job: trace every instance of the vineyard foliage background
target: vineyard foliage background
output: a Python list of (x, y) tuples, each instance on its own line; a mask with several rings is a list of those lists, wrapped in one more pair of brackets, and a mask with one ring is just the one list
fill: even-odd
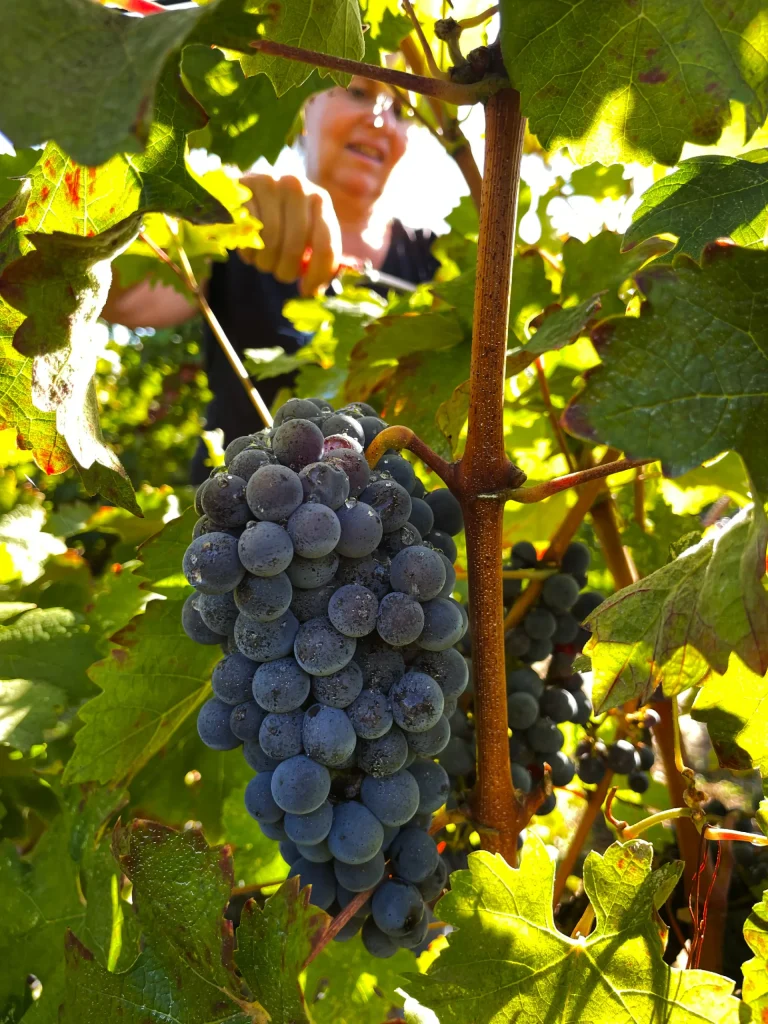
[[(721, 938), (705, 972), (664, 961), (671, 894), (682, 892), (674, 831), (659, 824), (638, 839), (612, 843), (616, 829), (601, 824), (554, 916), (554, 858), (568, 850), (589, 786), (560, 790), (557, 811), (529, 826), (519, 869), (486, 852), (473, 853), (435, 912), (453, 930), (421, 955), (373, 961), (358, 940), (321, 946), (327, 915), (308, 904), (273, 843), (262, 836), (242, 807), (248, 766), (202, 746), (194, 726), (219, 649), (197, 649), (181, 630), (180, 609), (189, 589), (179, 567), (195, 518), (186, 473), (209, 399), (201, 357), (201, 327), (111, 335), (99, 317), (116, 266), (123, 284), (149, 276), (184, 288), (152, 248), (186, 253), (198, 278), (231, 247), (259, 245), (258, 225), (242, 204), (249, 194), (224, 169), (196, 176), (186, 158), (193, 145), (244, 171), (262, 156), (272, 161), (295, 134), (303, 100), (330, 84), (329, 71), (259, 52), (250, 44), (261, 37), (379, 66), (411, 31), (411, 23), (390, 0), (289, 0), (279, 9), (251, 0), (220, 0), (150, 17), (130, 17), (90, 0), (0, 0), (3, 50), (1, 129), (16, 150), (0, 157), (0, 527), (0, 963), (0, 1020), (9, 1021), (156, 1020), (379, 1024), (400, 1007), (407, 1021), (613, 1020), (761, 1021), (768, 1005), (767, 863), (756, 846), (723, 844), (732, 893), (719, 885)], [(541, 239), (515, 248), (504, 410), (506, 451), (534, 485), (569, 472), (553, 424), (562, 421), (569, 458), (584, 468), (608, 450), (658, 461), (612, 478), (600, 494), (639, 582), (616, 585), (598, 520), (586, 518), (578, 535), (592, 550), (591, 587), (615, 594), (593, 617), (587, 651), (598, 713), (663, 692), (708, 733), (714, 750), (692, 743), (699, 785), (765, 826), (759, 779), (768, 773), (768, 596), (765, 589), (768, 477), (768, 16), (760, 0), (733, 5), (673, 0), (502, 0), (500, 39), (506, 70), (529, 120), (525, 149), (545, 161), (565, 147), (573, 168), (536, 201)], [(410, 427), (444, 459), (459, 457), (466, 442), (478, 217), (467, 196), (457, 204), (435, 249), (442, 264), (435, 283), (384, 301), (348, 273), (336, 297), (292, 302), (286, 314), (315, 339), (296, 355), (255, 347), (248, 360), (254, 381), (295, 369), (297, 395), (373, 401), (388, 421)], [(653, 166), (654, 179), (624, 236), (604, 228), (586, 241), (557, 235), (548, 211), (553, 200), (575, 196), (616, 203), (631, 195), (630, 161)], [(578, 495), (565, 489), (539, 504), (507, 503), (504, 545), (528, 538), (544, 549)], [(675, 803), (660, 774), (645, 795), (620, 790), (616, 813), (631, 823)], [(441, 10), (424, 4), (418, 13), (444, 70), (450, 53), (432, 34)], [(589, 900), (596, 920), (587, 938), (570, 936)], [(414, 93), (415, 112), (436, 131), (435, 109)], [(464, 51), (488, 41), (481, 24), (462, 35)], [(517, 223), (531, 207), (531, 188), (522, 181)], [(459, 589), (466, 598), (466, 554), (459, 548)], [(470, 2), (458, 16), (477, 15), (485, 5)]]

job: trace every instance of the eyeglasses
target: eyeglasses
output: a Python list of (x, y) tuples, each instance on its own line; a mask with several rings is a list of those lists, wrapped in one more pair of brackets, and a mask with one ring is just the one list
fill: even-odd
[(346, 90), (338, 86), (333, 90), (335, 94), (370, 110), (375, 116), (379, 116), (391, 110), (397, 120), (405, 118), (406, 112), (400, 100), (387, 91), (377, 91), (354, 85), (350, 85)]

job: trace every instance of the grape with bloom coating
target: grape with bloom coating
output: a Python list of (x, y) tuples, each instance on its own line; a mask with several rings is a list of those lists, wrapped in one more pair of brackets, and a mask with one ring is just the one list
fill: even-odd
[(286, 528), (291, 538), (296, 555), (310, 559), (318, 558), (330, 555), (337, 546), (342, 533), (340, 521), (335, 512), (327, 506), (316, 503), (308, 503), (300, 506), (290, 517)]
[(202, 535), (192, 541), (184, 554), (182, 568), (187, 581), (202, 594), (222, 594), (233, 589), (244, 576), (245, 570), (238, 557), (238, 541), (228, 534), (221, 532), (215, 532)]
[(351, 661), (355, 653), (356, 641), (338, 632), (328, 618), (316, 618), (300, 625), (296, 634), (294, 646), (294, 656), (301, 667), (313, 676), (326, 676), (340, 671)]
[(290, 654), (300, 624), (289, 610), (278, 619), (267, 623), (258, 622), (240, 613), (236, 622), (234, 633), (237, 649), (247, 657), (258, 662), (266, 662), (285, 657)]
[(281, 762), (274, 770), (271, 782), (272, 794), (277, 804), (287, 813), (306, 814), (316, 810), (329, 796), (331, 781), (328, 769), (304, 755), (299, 755)]
[[(285, 713), (299, 709), (310, 693), (310, 677), (298, 664), (292, 656), (261, 664), (252, 675), (252, 691), (254, 699), (266, 712)], [(253, 671), (253, 662), (250, 663)]]
[(421, 546), (408, 546), (394, 556), (391, 563), (390, 580), (393, 590), (401, 592), (421, 601), (428, 601), (437, 597), (445, 585), (446, 573), (442, 558), (436, 550)]
[(293, 589), (285, 572), (266, 577), (247, 574), (234, 590), (234, 602), (238, 610), (250, 619), (264, 623), (279, 619), (290, 607)]
[(284, 571), (290, 564), (294, 554), (292, 542), (286, 530), (276, 523), (251, 521), (246, 527), (238, 541), (238, 553), (241, 563), (250, 574), (262, 577), (272, 577)]
[(302, 733), (304, 749), (307, 755), (319, 763), (331, 767), (341, 767), (353, 754), (356, 747), (357, 737), (351, 722), (344, 710), (314, 703), (304, 714)]
[(383, 526), (378, 512), (365, 502), (350, 498), (336, 512), (340, 528), (340, 537), (336, 546), (337, 553), (348, 558), (362, 558), (372, 553), (378, 547), (383, 535)]
[(346, 636), (357, 638), (371, 633), (376, 627), (376, 620), (379, 602), (374, 593), (364, 586), (357, 584), (348, 584), (335, 591), (328, 604), (328, 617), (336, 629)]
[(415, 671), (409, 671), (399, 681), (394, 684), (389, 693), (394, 721), (403, 729), (409, 732), (424, 732), (436, 725), (443, 713), (444, 699), (439, 685), (426, 673)]
[(385, 642), (394, 647), (406, 646), (419, 638), (424, 627), (424, 613), (421, 605), (413, 598), (401, 592), (391, 592), (382, 598), (378, 610), (376, 628), (380, 636)]
[(249, 479), (246, 488), (246, 498), (249, 506), (257, 519), (275, 522), (281, 522), (288, 519), (293, 512), (302, 504), (304, 494), (301, 481), (296, 473), (286, 466), (269, 464), (262, 467)]

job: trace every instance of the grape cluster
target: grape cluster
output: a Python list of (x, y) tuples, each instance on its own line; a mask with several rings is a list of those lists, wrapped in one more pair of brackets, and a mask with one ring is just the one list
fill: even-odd
[(390, 450), (371, 473), (363, 452), (386, 425), (364, 402), (336, 410), (321, 399), (291, 399), (276, 412), (274, 427), (229, 443), (224, 466), (200, 486), (195, 499), (199, 518), (183, 560), (184, 575), (195, 590), (183, 607), (185, 633), (201, 644), (221, 644), (224, 654), (212, 673), (213, 696), (200, 709), (197, 728), (204, 743), (216, 750), (241, 749), (255, 775), (246, 787), (245, 806), (267, 837), (277, 840), (292, 875), (311, 885), (311, 903), (336, 914), (360, 892), (375, 891), (336, 938), (342, 941), (361, 931), (368, 952), (386, 958), (400, 947), (415, 948), (425, 940), (429, 917), (426, 905), (444, 889), (448, 871), (429, 832), (433, 812), (445, 803), (451, 786), (446, 771), (435, 760), (451, 738), (449, 721), (468, 682), (467, 663), (455, 647), (467, 629), (466, 611), (454, 598), (456, 547), (452, 537), (464, 529), (460, 505), (447, 489), (426, 492), (409, 462)]
[(628, 735), (615, 741), (609, 745), (592, 735), (587, 736), (576, 748), (577, 770), (579, 778), (586, 783), (598, 784), (608, 770), (627, 776), (627, 784), (630, 789), (641, 794), (646, 792), (650, 784), (649, 771), (656, 760), (652, 745), (651, 731), (661, 721), (658, 713), (653, 708), (647, 708), (639, 716), (627, 715)]

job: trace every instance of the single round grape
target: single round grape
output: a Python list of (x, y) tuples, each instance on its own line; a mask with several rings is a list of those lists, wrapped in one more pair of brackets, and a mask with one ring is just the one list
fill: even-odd
[(265, 711), (272, 713), (285, 713), (298, 710), (307, 698), (310, 691), (310, 677), (298, 664), (293, 657), (284, 657), (259, 666), (252, 678), (252, 696)]
[(193, 502), (196, 514), (200, 517), (204, 517), (204, 510), (202, 504), (202, 497), (207, 486), (211, 478), (205, 480), (197, 487)]
[(184, 554), (182, 568), (187, 581), (202, 594), (222, 594), (233, 589), (242, 578), (245, 571), (238, 557), (238, 541), (227, 533), (215, 532), (200, 536), (192, 541)]
[(459, 534), (464, 528), (463, 513), (458, 499), (447, 488), (439, 488), (428, 493), (424, 500), (429, 506), (433, 513), (435, 529), (452, 536)]
[(418, 760), (408, 769), (417, 782), (419, 793), (419, 802), (417, 810), (419, 814), (431, 814), (446, 803), (450, 793), (450, 782), (449, 777), (445, 769), (435, 761), (427, 759), (428, 760)]
[(349, 482), (349, 498), (357, 498), (367, 486), (370, 479), (370, 469), (364, 455), (360, 452), (350, 449), (335, 449), (324, 454), (321, 460), (344, 472)]
[(359, 558), (350, 558), (342, 557), (339, 561), (336, 579), (342, 585), (357, 583), (366, 587), (380, 600), (390, 591), (389, 577), (390, 561), (388, 557), (382, 556), (380, 552), (374, 552), (370, 555)]
[(444, 553), (451, 563), (455, 563), (457, 556), (457, 550), (456, 545), (452, 537), (448, 534), (434, 528), (430, 533), (424, 536), (424, 541)]
[(309, 885), (311, 889), (309, 903), (324, 910), (328, 909), (335, 900), (336, 888), (336, 880), (330, 863), (314, 863), (301, 856), (297, 861), (292, 864), (289, 873), (289, 877), (300, 876), (302, 887)]
[(607, 763), (609, 768), (618, 774), (629, 774), (637, 768), (639, 768), (639, 758), (636, 753), (633, 745), (627, 740), (619, 739), (608, 748)]
[(440, 856), (437, 867), (431, 875), (417, 886), (422, 898), (426, 902), (430, 902), (438, 897), (446, 887), (448, 875), (448, 868), (444, 860)]
[(281, 857), (290, 867), (301, 856), (295, 844), (290, 840), (287, 839), (280, 842), (279, 847)]
[(367, 448), (373, 440), (382, 430), (386, 428), (387, 424), (377, 416), (363, 416), (358, 422), (364, 433), (364, 447)]
[(425, 500), (415, 497), (412, 494), (411, 499), (412, 507), (409, 522), (414, 525), (422, 537), (424, 537), (431, 532), (434, 527), (434, 515), (429, 505)]
[(195, 642), (204, 645), (214, 645), (220, 643), (225, 639), (224, 635), (217, 633), (208, 627), (203, 620), (197, 607), (197, 603), (202, 595), (195, 592), (186, 599), (182, 608), (181, 618), (183, 630), (188, 637)]
[(379, 553), (384, 553), (392, 559), (405, 548), (415, 546), (421, 546), (423, 542), (420, 535), (414, 526), (410, 522), (400, 529), (392, 532), (385, 535), (378, 547)]
[(543, 754), (554, 753), (562, 748), (564, 741), (563, 733), (551, 719), (542, 717), (527, 730), (526, 735), (528, 742), (535, 751)]
[(571, 717), (571, 721), (577, 724), (584, 726), (588, 723), (591, 717), (593, 709), (592, 701), (589, 696), (581, 691), (578, 691), (572, 694), (577, 707), (576, 714)]
[(576, 575), (586, 573), (590, 565), (591, 557), (589, 549), (583, 544), (579, 542), (573, 542), (568, 545), (561, 561), (561, 566), (562, 572)]
[(299, 626), (298, 622), (291, 612), (287, 611), (278, 619), (268, 623), (262, 623), (249, 618), (241, 613), (236, 621), (234, 634), (238, 650), (247, 657), (259, 662), (273, 661), (288, 656), (291, 652)]
[(361, 798), (366, 807), (372, 812), (381, 823), (392, 827), (404, 825), (418, 810), (420, 795), (418, 783), (414, 777), (408, 770), (403, 769), (385, 777), (377, 778), (366, 776), (363, 780), (361, 791)]
[(538, 674), (528, 667), (507, 672), (507, 687), (508, 693), (525, 693), (529, 694), (537, 700), (544, 694), (544, 684)]
[[(252, 739), (246, 740), (243, 745), (243, 755), (246, 762), (255, 772), (273, 771), (279, 765), (280, 761), (270, 757), (263, 751), (259, 743), (258, 735)], [(262, 722), (265, 715), (262, 709)]]
[(638, 793), (645, 793), (648, 789), (650, 785), (650, 780), (647, 774), (642, 771), (633, 771), (628, 776), (627, 782), (630, 789)]
[(260, 468), (250, 478), (246, 487), (246, 499), (251, 510), (258, 520), (276, 522), (287, 520), (303, 501), (303, 487), (298, 475), (291, 469), (283, 465), (271, 464)]
[(363, 689), (357, 698), (346, 710), (346, 714), (356, 734), (364, 739), (375, 739), (386, 734), (393, 724), (393, 719), (389, 699), (381, 692), (367, 689)]
[(556, 686), (549, 686), (538, 701), (541, 715), (546, 716), (556, 723), (569, 722), (578, 711), (578, 707), (573, 695), (567, 691)]
[(358, 440), (346, 434), (340, 433), (335, 433), (327, 436), (324, 441), (323, 450), (323, 458), (338, 451), (343, 451), (350, 450), (359, 453), (363, 453), (363, 446)]
[(364, 687), (384, 693), (388, 693), (392, 685), (403, 676), (405, 669), (405, 662), (402, 653), (389, 647), (377, 636), (358, 641), (355, 659), (361, 670), (362, 674)]
[(385, 875), (385, 859), (381, 849), (370, 859), (360, 864), (348, 864), (338, 860), (334, 860), (334, 870), (337, 881), (343, 888), (353, 893), (363, 892), (377, 885)]
[(335, 510), (341, 507), (349, 496), (349, 481), (346, 474), (340, 467), (327, 462), (318, 461), (309, 464), (300, 470), (299, 477), (302, 483), (304, 495), (304, 501), (308, 503), (318, 503)]
[(582, 690), (583, 684), (583, 677), (578, 673), (573, 673), (564, 679), (559, 680), (558, 684), (575, 696), (579, 692)]
[(306, 814), (295, 814), (289, 813), (285, 815), (284, 826), (289, 839), (297, 844), (308, 845), (319, 843), (327, 837), (333, 818), (333, 807), (327, 800), (313, 811)]
[(281, 820), (284, 812), (275, 802), (271, 790), (272, 772), (261, 772), (252, 778), (246, 786), (244, 800), (246, 810), (251, 817), (260, 822), (275, 823)]
[(314, 677), (311, 682), (311, 689), (313, 697), (318, 703), (329, 707), (342, 709), (347, 707), (353, 703), (363, 689), (363, 676), (359, 665), (354, 661), (350, 661), (344, 668), (328, 676)]
[(639, 743), (636, 748), (636, 751), (639, 759), (640, 769), (648, 772), (655, 762), (655, 755), (653, 749), (649, 744)]
[(421, 480), (417, 476), (414, 488), (412, 494), (412, 498), (418, 498), (422, 500), (424, 499), (427, 492), (425, 487)]
[(229, 468), (235, 457), (253, 443), (253, 438), (249, 435), (245, 435), (240, 437), (236, 438), (229, 442), (224, 451), (224, 465)]
[(242, 531), (242, 527), (234, 529), (225, 528), (217, 524), (206, 515), (204, 515), (194, 524), (192, 535), (192, 539), (196, 539), (201, 536), (206, 534), (223, 532), (229, 534), (237, 539)]
[(397, 953), (398, 947), (391, 937), (382, 932), (375, 924), (373, 917), (368, 917), (363, 924), (361, 932), (362, 943), (369, 954), (378, 959), (386, 959)]
[(201, 501), (204, 513), (222, 527), (232, 528), (244, 525), (251, 516), (245, 498), (246, 480), (231, 473), (222, 472), (211, 478), (202, 496)]
[(338, 584), (332, 582), (319, 587), (308, 589), (295, 588), (293, 592), (290, 609), (296, 616), (300, 624), (313, 618), (322, 617), (327, 615), (329, 601), (334, 592), (338, 589)]
[(525, 656), (530, 648), (531, 642), (530, 638), (520, 625), (505, 635), (505, 655), (507, 659), (513, 659)]
[(241, 562), (248, 572), (257, 577), (273, 577), (283, 572), (290, 564), (294, 554), (293, 545), (287, 531), (276, 523), (251, 521), (246, 527), (238, 541), (238, 554)]
[(275, 431), (272, 440), (273, 452), (279, 463), (296, 471), (319, 460), (323, 451), (323, 434), (319, 427), (309, 419), (291, 419), (282, 423)]
[(234, 475), (241, 477), (246, 483), (255, 472), (264, 465), (274, 463), (274, 457), (264, 449), (251, 444), (240, 452), (232, 461), (230, 465), (230, 472)]
[(452, 647), (439, 651), (421, 651), (413, 663), (413, 668), (430, 676), (436, 681), (443, 691), (444, 698), (456, 698), (464, 692), (469, 682), (469, 672), (466, 660), (456, 648)]
[(336, 512), (340, 526), (340, 537), (336, 548), (339, 554), (349, 558), (362, 558), (372, 553), (381, 541), (383, 533), (382, 521), (377, 511), (363, 501), (349, 498)]
[(424, 627), (424, 613), (420, 604), (414, 599), (400, 592), (391, 592), (383, 597), (379, 605), (376, 626), (379, 636), (387, 643), (394, 647), (400, 647), (414, 642), (421, 634)]
[(547, 639), (530, 640), (530, 645), (527, 652), (521, 659), (525, 663), (529, 665), (540, 662), (547, 658), (553, 651), (553, 646), (551, 640)]
[(312, 704), (304, 714), (302, 735), (305, 753), (320, 763), (330, 767), (340, 767), (354, 754), (357, 740), (356, 733), (345, 711), (319, 704)]
[(336, 805), (334, 809), (333, 822), (327, 839), (329, 847), (337, 860), (347, 864), (361, 864), (373, 858), (381, 848), (384, 834), (381, 824), (371, 812), (362, 804), (355, 801), (347, 801)]
[(279, 843), (286, 840), (286, 836), (282, 819), (275, 823), (259, 822), (258, 825), (261, 832), (266, 838)]
[(377, 512), (381, 520), (383, 531), (386, 534), (402, 528), (407, 523), (411, 513), (411, 498), (407, 491), (399, 484), (395, 480), (383, 478), (369, 484), (360, 496), (362, 501), (367, 504)]
[(364, 431), (357, 420), (349, 416), (342, 413), (336, 413), (329, 416), (323, 421), (322, 428), (322, 432), (326, 438), (338, 434), (345, 435), (352, 438), (362, 446), (365, 444), (365, 436)]
[(409, 827), (401, 830), (391, 845), (389, 852), (391, 869), (398, 878), (415, 885), (424, 881), (436, 870), (439, 858), (435, 840), (426, 832), (416, 828)]
[(557, 802), (555, 794), (551, 793), (534, 812), (536, 816), (540, 817), (548, 815), (556, 808)]
[(230, 729), (230, 719), (232, 707), (216, 698), (211, 698), (201, 706), (197, 720), (197, 728), (200, 738), (205, 745), (211, 749), (221, 751), (230, 750), (239, 746), (241, 742)]
[(444, 587), (446, 579), (445, 565), (438, 552), (425, 547), (411, 546), (404, 549), (392, 559), (390, 571), (390, 580), (393, 590), (406, 594), (420, 601), (429, 601), (437, 596)]
[(299, 755), (281, 762), (275, 769), (272, 778), (272, 793), (276, 802), (286, 813), (307, 814), (317, 809), (328, 798), (331, 782), (330, 775), (326, 767), (303, 755)]
[(446, 573), (446, 581), (442, 589), (437, 595), (438, 598), (451, 598), (456, 586), (456, 572), (452, 564), (444, 553), (436, 549), (432, 550), (436, 550), (443, 562)]
[(596, 591), (591, 591), (586, 593), (581, 594), (572, 609), (572, 614), (576, 617), (578, 621), (583, 623), (587, 618), (605, 599), (602, 594)]
[(314, 559), (330, 555), (335, 548), (341, 536), (341, 524), (335, 512), (327, 506), (312, 502), (301, 505), (290, 517), (286, 527), (293, 543), (295, 554), (304, 558)]
[(391, 688), (389, 694), (394, 719), (397, 725), (409, 732), (424, 732), (436, 725), (443, 713), (444, 701), (442, 691), (434, 679), (425, 673), (412, 670), (406, 673)]
[(415, 953), (428, 946), (427, 938), (429, 929), (431, 914), (426, 907), (425, 912), (420, 922), (413, 926), (405, 935), (401, 936), (397, 939), (398, 944), (401, 948), (410, 949)]
[(570, 611), (578, 599), (579, 593), (579, 587), (573, 577), (565, 573), (560, 573), (550, 577), (544, 581), (541, 598), (550, 610), (560, 613)]
[(511, 761), (524, 765), (531, 763), (534, 759), (535, 755), (533, 751), (524, 738), (524, 734), (516, 733), (509, 739), (509, 749)]
[(257, 739), (261, 724), (265, 715), (264, 711), (254, 700), (247, 700), (231, 708), (230, 727), (234, 735), (243, 742)]
[(298, 844), (298, 849), (301, 857), (313, 863), (331, 863), (334, 859), (325, 839), (315, 844)]
[(316, 404), (316, 400), (293, 397), (287, 400), (277, 411), (274, 418), (274, 427), (278, 428), (290, 420), (314, 420), (319, 419), (319, 414), (324, 411), (322, 407)]
[(301, 667), (313, 676), (326, 676), (340, 671), (351, 661), (355, 653), (356, 641), (343, 635), (336, 630), (328, 618), (324, 617), (310, 620), (300, 625), (296, 634), (294, 646), (294, 656)]
[(576, 766), (569, 756), (561, 750), (550, 753), (541, 758), (541, 765), (545, 760), (550, 766), (552, 783), (554, 786), (561, 787), (567, 786), (572, 780), (575, 774)]
[(410, 494), (415, 485), (416, 476), (412, 465), (405, 459), (401, 456), (396, 454), (386, 454), (379, 459), (375, 469), (381, 473), (387, 473), (402, 487)]
[(383, 883), (373, 895), (371, 903), (372, 919), (379, 930), (385, 935), (397, 938), (411, 930), (424, 917), (424, 902), (417, 888), (406, 881), (398, 879), (392, 879)]
[(517, 790), (521, 790), (524, 794), (528, 794), (531, 790), (533, 783), (532, 777), (529, 771), (524, 767), (516, 762), (512, 762), (511, 767), (511, 774), (513, 787)]
[(534, 607), (527, 614), (523, 620), (523, 627), (532, 640), (543, 640), (551, 638), (555, 631), (557, 623), (554, 616), (547, 609), (540, 607)]
[(236, 705), (253, 698), (252, 685), (256, 668), (253, 661), (236, 652), (221, 659), (215, 666), (212, 673), (211, 684), (214, 695), (223, 702), (230, 705)]
[(459, 641), (466, 631), (466, 624), (458, 603), (446, 598), (436, 598), (421, 605), (424, 615), (424, 627), (418, 639), (419, 646), (429, 651), (441, 651), (449, 648)]
[(475, 770), (475, 757), (470, 747), (465, 740), (459, 737), (452, 736), (445, 748), (440, 754), (440, 762), (449, 774), (455, 777), (471, 775)]
[(394, 725), (389, 732), (381, 737), (370, 741), (360, 740), (357, 749), (357, 762), (360, 768), (367, 774), (378, 778), (393, 774), (404, 766), (408, 756), (408, 744), (404, 733)]
[(266, 755), (276, 760), (281, 761), (297, 756), (303, 752), (302, 735), (302, 727), (304, 714), (301, 710), (282, 714), (270, 713), (266, 715), (259, 731), (259, 744)]
[(360, 584), (347, 584), (335, 591), (328, 604), (328, 617), (336, 629), (346, 636), (357, 638), (371, 633), (375, 629), (379, 601), (373, 592)]
[(410, 751), (420, 757), (435, 757), (441, 753), (449, 742), (451, 733), (450, 724), (445, 712), (434, 726), (422, 733), (409, 732), (408, 741)]
[(579, 624), (572, 614), (568, 613), (564, 613), (555, 616), (556, 620), (556, 628), (551, 640), (556, 644), (570, 644), (575, 640), (579, 630)]
[(233, 633), (235, 623), (238, 614), (238, 610), (232, 591), (222, 594), (199, 594), (197, 604), (197, 609), (204, 623), (214, 632), (221, 635), (229, 635)]
[(511, 548), (511, 564), (514, 569), (524, 569), (536, 567), (538, 560), (537, 552), (533, 544), (528, 541), (519, 541)]
[(316, 589), (328, 584), (334, 578), (339, 562), (339, 557), (334, 551), (327, 555), (309, 559), (295, 555), (291, 563), (287, 568), (286, 573), (293, 587), (301, 589)]
[(292, 586), (286, 574), (282, 572), (277, 575), (266, 577), (247, 574), (234, 590), (234, 603), (242, 614), (255, 621), (263, 623), (271, 622), (283, 616), (290, 607), (293, 591)]

